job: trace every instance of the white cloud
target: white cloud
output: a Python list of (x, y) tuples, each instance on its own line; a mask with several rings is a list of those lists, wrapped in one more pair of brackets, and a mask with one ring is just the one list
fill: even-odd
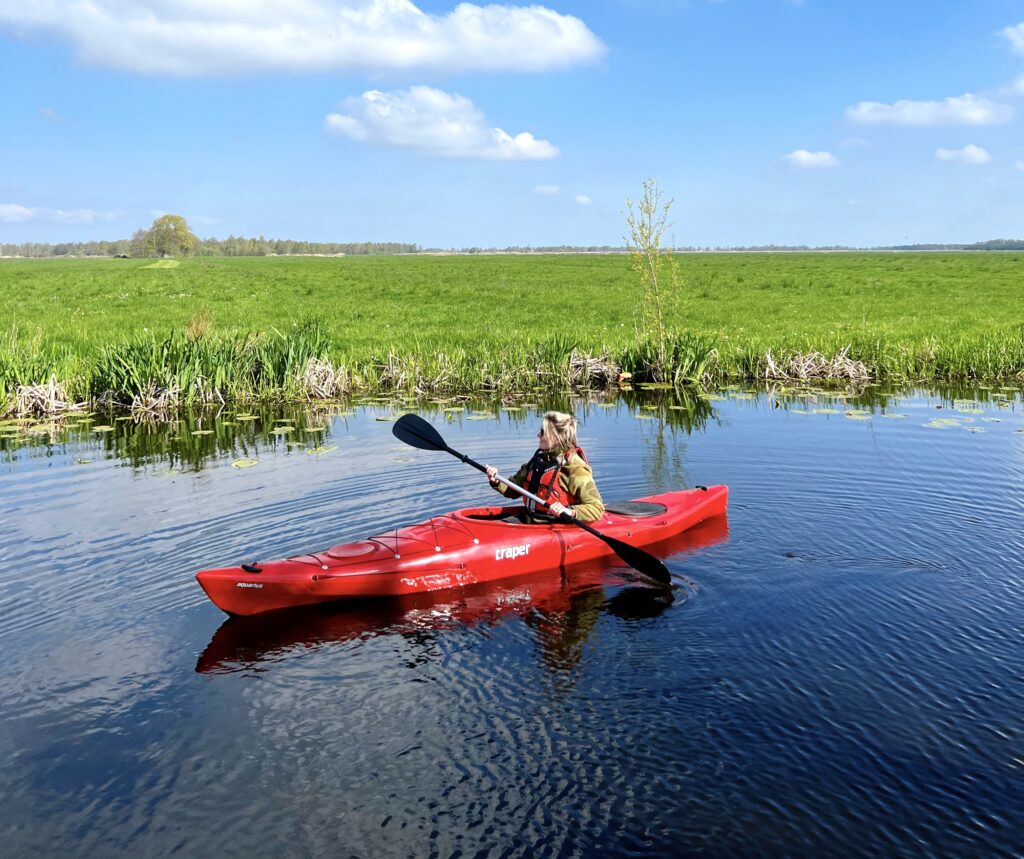
[(50, 121), (57, 124), (61, 124), (67, 121), (55, 111), (49, 107), (41, 106), (38, 109), (39, 114)]
[(539, 5), (520, 6), (459, 4), (448, 14), (425, 13), (410, 0), (250, 0), (88, 0), (0, 2), (0, 26), (24, 36), (47, 34), (69, 41), (84, 63), (136, 72), (184, 76), (233, 75), (272, 71), (317, 72), (402, 70), (531, 72), (568, 67), (601, 58), (606, 48), (578, 17), (563, 15)]
[(986, 98), (968, 93), (958, 97), (949, 97), (942, 101), (923, 101), (899, 100), (892, 104), (865, 101), (847, 108), (846, 117), (853, 122), (866, 125), (935, 126), (948, 125), (995, 125), (1008, 122), (1015, 112), (1011, 106), (996, 103)]
[(540, 160), (558, 157), (558, 147), (525, 131), (513, 136), (499, 128), (489, 128), (482, 113), (466, 97), (425, 86), (415, 86), (408, 89), (389, 92), (371, 90), (358, 97), (347, 98), (343, 104), (346, 113), (331, 113), (324, 119), (327, 131), (361, 142), (413, 148), (434, 156), (496, 160)]
[(820, 168), (828, 168), (838, 166), (840, 162), (832, 153), (825, 151), (812, 152), (800, 149), (786, 155), (782, 158), (794, 167), (811, 169)]
[(990, 154), (984, 149), (973, 144), (968, 144), (961, 149), (954, 149), (938, 148), (935, 153), (936, 158), (944, 161), (957, 162), (972, 165), (980, 165), (988, 163), (992, 160)]
[(1014, 51), (1024, 57), (1024, 22), (1014, 26), (1004, 28), (1001, 32), (1010, 42)]
[(35, 215), (32, 209), (16, 204), (0, 204), (0, 221), (10, 223), (21, 222), (33, 219)]
[(111, 221), (118, 217), (116, 212), (103, 212), (90, 209), (77, 209), (69, 210), (51, 209), (43, 207), (28, 207), (17, 204), (0, 204), (0, 221), (10, 223), (34, 220), (71, 224), (88, 224)]
[(533, 193), (541, 195), (556, 195), (560, 193), (560, 186), (556, 185), (538, 185), (533, 187)]
[(591, 198), (585, 195), (578, 195), (574, 198), (576, 203), (582, 206), (586, 206), (591, 205), (592, 201)]

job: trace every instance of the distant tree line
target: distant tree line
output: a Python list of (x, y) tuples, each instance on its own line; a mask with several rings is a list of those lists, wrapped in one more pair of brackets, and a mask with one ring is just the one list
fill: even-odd
[[(423, 248), (415, 243), (391, 242), (314, 242), (286, 239), (247, 238), (230, 235), (224, 239), (199, 239), (191, 231), (183, 217), (169, 214), (158, 217), (148, 230), (139, 229), (130, 238), (107, 241), (45, 243), (0, 243), (0, 256), (38, 258), (75, 257), (151, 257), (178, 256), (231, 257), (285, 255), (384, 255), (420, 253), (496, 254), (624, 253), (627, 248), (605, 245), (508, 246), (504, 247)], [(731, 247), (678, 247), (671, 250), (682, 252), (789, 252), (879, 250), (897, 251), (1024, 250), (1024, 239), (997, 239), (969, 244), (914, 244), (857, 248), (849, 246), (766, 245)]]
[[(230, 236), (225, 239), (197, 239), (194, 255), (207, 257), (226, 256), (313, 255), (372, 255), (414, 253), (421, 252), (420, 246), (413, 243), (377, 242), (339, 243), (238, 237)], [(0, 243), (0, 256), (11, 256), (37, 258), (76, 257), (160, 256), (154, 249), (151, 253), (145, 246), (145, 240), (140, 238), (133, 246), (133, 239), (106, 241), (46, 243)]]
[(455, 249), (431, 248), (425, 249), (425, 253), (493, 254), (540, 254), (563, 253), (618, 253), (625, 252), (625, 248), (603, 245), (578, 246), (574, 245), (540, 246), (531, 246), (484, 247), (474, 246)]
[(199, 239), (194, 235), (183, 216), (168, 214), (157, 218), (149, 229), (138, 229), (128, 240), (46, 243), (0, 243), (0, 255), (36, 258), (63, 257), (153, 257), (206, 256), (333, 255), (364, 255), (414, 253), (422, 250), (418, 244), (391, 242), (358, 242), (352, 243), (318, 242), (237, 237), (232, 235), (225, 239)]
[(969, 244), (920, 244), (891, 246), (878, 249), (891, 250), (995, 250), (999, 251), (1006, 250), (1024, 250), (1024, 239), (997, 239)]

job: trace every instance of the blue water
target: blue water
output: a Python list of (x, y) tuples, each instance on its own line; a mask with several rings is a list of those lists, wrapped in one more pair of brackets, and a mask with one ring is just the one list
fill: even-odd
[[(238, 622), (226, 620), (194, 582), (198, 568), (299, 554), (495, 498), (480, 475), (448, 456), (405, 448), (389, 432), (403, 404), (367, 404), (345, 413), (191, 416), (174, 427), (149, 427), (100, 415), (76, 426), (0, 427), (0, 643), (5, 657), (0, 689), (0, 845), (10, 857), (229, 856), (1020, 856), (1024, 846), (1024, 407), (1017, 390), (874, 392), (841, 400), (823, 393), (730, 390), (695, 407), (666, 399), (573, 400), (583, 441), (606, 500), (697, 484), (729, 484), (730, 514), (663, 549), (677, 585), (673, 602), (609, 565), (417, 598)], [(514, 412), (475, 404), (460, 412), (423, 411), (453, 446), (508, 473), (529, 456), (543, 400)]]

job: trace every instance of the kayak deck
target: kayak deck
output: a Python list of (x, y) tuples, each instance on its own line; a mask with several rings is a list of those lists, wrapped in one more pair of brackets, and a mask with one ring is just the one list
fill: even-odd
[[(462, 509), (423, 522), (317, 552), (276, 561), (200, 571), (195, 576), (211, 600), (229, 615), (248, 615), (286, 608), (345, 600), (404, 595), (470, 585), (589, 561), (612, 554), (606, 543), (574, 525), (565, 523), (524, 524), (515, 517), (523, 508), (494, 506)], [(705, 519), (726, 513), (728, 490), (724, 485), (659, 494), (619, 504), (609, 504), (604, 517), (590, 524), (606, 535), (638, 547), (674, 536)]]

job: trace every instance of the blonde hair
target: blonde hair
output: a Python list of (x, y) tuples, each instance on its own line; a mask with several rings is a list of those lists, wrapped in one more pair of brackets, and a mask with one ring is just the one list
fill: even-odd
[(542, 417), (542, 429), (545, 435), (549, 436), (554, 442), (553, 447), (561, 452), (577, 448), (577, 420), (570, 414), (553, 411), (548, 411)]

